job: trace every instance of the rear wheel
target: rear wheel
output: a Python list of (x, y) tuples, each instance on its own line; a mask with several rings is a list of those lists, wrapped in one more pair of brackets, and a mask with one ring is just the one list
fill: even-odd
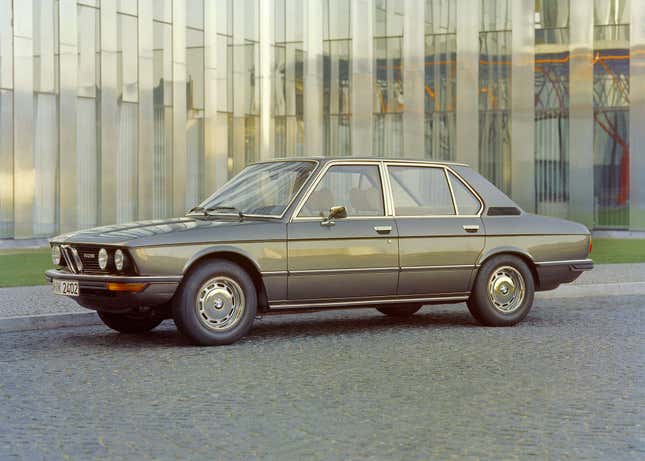
[(534, 297), (534, 280), (531, 271), (525, 262), (518, 257), (511, 255), (499, 255), (488, 260), (480, 269), (470, 297), (467, 303), (469, 310), (478, 322), (488, 326), (510, 326), (516, 324), (525, 318), (531, 309)]
[(378, 307), (377, 310), (383, 314), (388, 316), (397, 317), (407, 317), (411, 316), (417, 312), (423, 306), (420, 304), (397, 304), (389, 306), (382, 307)]
[(255, 318), (257, 307), (257, 293), (252, 279), (242, 268), (228, 261), (210, 261), (196, 268), (184, 283), (173, 305), (173, 318), (180, 332), (196, 345), (220, 345), (231, 344), (245, 335), (250, 329)]
[(133, 334), (146, 332), (151, 330), (158, 326), (163, 320), (161, 317), (149, 315), (123, 314), (117, 314), (99, 311), (97, 313), (105, 325), (114, 330), (126, 334)]

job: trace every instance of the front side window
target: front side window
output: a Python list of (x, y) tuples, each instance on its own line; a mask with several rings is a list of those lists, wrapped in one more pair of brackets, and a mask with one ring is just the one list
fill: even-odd
[(397, 216), (421, 216), (456, 215), (446, 176), (443, 168), (410, 166), (388, 166), (388, 169), (392, 192), (394, 209)]
[(207, 210), (235, 213), (239, 212), (249, 215), (281, 216), (293, 198), (308, 179), (316, 164), (310, 161), (284, 161), (253, 164), (243, 170), (213, 195), (203, 202), (200, 206)]
[(314, 190), (309, 196), (299, 214), (300, 217), (326, 217), (333, 206), (345, 206), (348, 217), (371, 216), (384, 216), (384, 208), (382, 190), (378, 167), (374, 165), (337, 165), (329, 168)]

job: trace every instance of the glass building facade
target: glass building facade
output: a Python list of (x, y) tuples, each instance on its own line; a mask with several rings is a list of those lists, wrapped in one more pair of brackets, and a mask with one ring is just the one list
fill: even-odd
[(181, 215), (251, 162), (272, 158), (309, 155), (406, 157), (465, 162), (479, 170), (527, 210), (577, 220), (593, 228), (645, 230), (645, 1), (635, 0), (0, 0), (0, 238), (33, 238), (104, 224)]

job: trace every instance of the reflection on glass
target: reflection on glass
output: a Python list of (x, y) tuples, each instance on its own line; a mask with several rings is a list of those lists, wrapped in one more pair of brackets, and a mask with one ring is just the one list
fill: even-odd
[[(238, 215), (240, 212), (247, 215), (281, 216), (295, 196), (308, 179), (316, 164), (310, 161), (291, 161), (289, 162), (274, 162), (258, 163), (247, 167), (224, 186), (200, 205), (207, 212)], [(199, 214), (203, 214), (203, 212), (195, 210)]]
[(629, 224), (629, 157), (630, 153), (629, 138), (629, 45), (628, 0), (595, 0), (594, 53), (593, 69), (594, 143), (594, 221), (597, 226), (613, 228), (627, 228)]
[(479, 105), (480, 112), (479, 143), (479, 158), (480, 172), (506, 193), (510, 193), (511, 183), (511, 128), (510, 124), (511, 114), (511, 46), (510, 15), (510, 0), (482, 0), (482, 28), (479, 36), (480, 46), (479, 86), (480, 90)]
[(188, 166), (186, 175), (191, 179), (186, 185), (187, 203), (195, 203), (204, 197), (204, 115), (204, 21), (204, 7), (203, 0), (190, 0), (187, 4), (186, 54), (187, 110), (186, 119), (187, 125), (186, 129), (187, 155)]
[(230, 12), (233, 16), (232, 27), (228, 32), (232, 39), (228, 44), (230, 51), (227, 72), (229, 98), (232, 98), (232, 117), (228, 127), (229, 133), (228, 156), (229, 174), (233, 174), (241, 170), (246, 164), (254, 162), (259, 158), (260, 136), (259, 127), (260, 105), (259, 52), (260, 48), (258, 40), (259, 32), (259, 24), (258, 19), (259, 5), (258, 0), (240, 0), (232, 3)]
[(425, 153), (427, 158), (439, 160), (454, 160), (455, 154), (455, 147), (456, 121), (455, 117), (456, 95), (456, 50), (455, 17), (456, 7), (455, 3), (449, 0), (426, 0), (425, 9), (425, 112)]
[(34, 235), (39, 236), (51, 235), (57, 229), (56, 214), (57, 195), (58, 131), (58, 106), (57, 101), (58, 81), (58, 14), (54, 0), (35, 1), (34, 0), (34, 24), (33, 57), (34, 61), (33, 138), (35, 180), (34, 211)]
[[(118, 98), (117, 131), (118, 135), (116, 161), (116, 216), (117, 222), (126, 222), (134, 220), (137, 212), (137, 173), (138, 129), (138, 44), (137, 17), (119, 13), (117, 17), (117, 84)], [(129, 6), (124, 9), (129, 11)]]
[(304, 140), (304, 110), (303, 106), (304, 94), (304, 53), (303, 32), (304, 20), (301, 0), (275, 0), (275, 16), (274, 75), (274, 92), (272, 113), (274, 118), (275, 134), (275, 153), (277, 157), (292, 156), (298, 156), (303, 154)]
[(13, 236), (13, 168), (13, 92), (8, 90), (0, 90), (0, 238), (9, 238)]
[(536, 5), (535, 39), (536, 43), (535, 68), (535, 186), (537, 212), (565, 218), (568, 214), (569, 190), (569, 24), (569, 2), (561, 0), (543, 0)]
[(100, 84), (100, 23), (99, 8), (78, 5), (78, 34), (77, 38), (78, 60), (78, 82), (76, 115), (77, 119), (76, 132), (77, 166), (76, 171), (82, 173), (77, 175), (78, 226), (82, 229), (98, 225), (99, 207), (98, 189), (100, 184), (98, 173), (99, 150), (100, 146), (99, 137), (100, 116), (97, 102), (98, 88)]
[[(152, 163), (142, 182), (152, 181), (152, 215), (157, 219), (172, 214), (172, 203), (198, 202), (205, 194), (204, 183), (219, 184), (259, 157), (260, 139), (269, 140), (277, 157), (302, 155), (305, 143), (304, 94), (309, 77), (304, 78), (306, 24), (318, 24), (322, 33), (322, 75), (310, 79), (321, 87), (323, 154), (398, 156), (403, 154), (402, 116), (406, 109), (405, 57), (420, 58), (417, 53), (403, 48), (421, 37), (404, 37), (406, 7), (424, 8), (424, 74), (425, 158), (454, 161), (457, 136), (469, 136), (455, 131), (457, 22), (471, 12), (458, 10), (456, 0), (315, 0), (319, 6), (311, 10), (303, 0), (147, 0), (140, 19), (138, 0), (105, 1), (78, 0), (73, 8), (61, 7), (60, 0), (27, 0), (31, 16), (15, 15), (19, 0), (0, 0), (0, 237), (13, 237), (14, 188), (35, 208), (19, 212), (33, 220), (32, 236), (55, 234), (61, 214), (59, 190), (66, 177), (60, 163), (59, 140), (76, 145), (75, 184), (77, 208), (73, 212), (80, 228), (94, 226), (104, 219), (130, 220), (138, 215), (139, 122), (148, 127), (149, 107), (138, 107), (139, 91), (153, 87), (153, 126)], [(598, 227), (623, 228), (629, 227), (629, 171), (630, 37), (630, 9), (643, 0), (595, 0), (588, 2), (593, 9), (593, 123), (593, 145), (595, 222)], [(569, 89), (588, 84), (569, 72), (569, 13), (581, 3), (568, 0), (535, 0), (535, 10), (522, 13), (535, 19), (535, 202), (538, 213), (570, 217), (569, 192), (578, 186), (570, 183)], [(479, 161), (480, 171), (508, 193), (511, 179), (511, 9), (531, 3), (506, 0), (473, 0), (478, 2), (479, 63), (479, 113), (463, 115), (479, 120)], [(64, 88), (77, 96), (74, 129), (60, 131), (59, 78), (59, 27), (66, 27), (77, 20), (77, 59), (76, 88)], [(173, 132), (186, 128), (186, 198), (173, 185)], [(185, 31), (173, 31), (173, 8), (185, 8)], [(270, 58), (270, 85), (260, 85), (260, 60)], [(260, 37), (259, 14), (270, 15), (272, 37)], [(271, 122), (260, 125), (260, 102), (267, 101)], [(186, 107), (173, 107), (173, 91), (186, 92)], [(217, 171), (205, 171), (205, 136), (209, 134), (208, 155)], [(261, 56), (259, 43), (268, 39), (273, 58)], [(21, 40), (31, 39), (33, 47), (29, 56), (22, 56)], [(207, 112), (213, 133), (205, 133), (205, 99), (212, 105)], [(153, 43), (152, 82), (148, 73), (149, 45)], [(34, 183), (33, 190), (25, 191), (23, 177), (14, 176), (14, 170)], [(17, 137), (16, 126), (32, 126), (30, 132)], [(16, 74), (14, 63), (32, 73), (25, 76)], [(172, 74), (185, 65), (186, 77)], [(77, 17), (57, 17), (75, 9)], [(185, 115), (185, 128), (173, 125)], [(18, 81), (25, 92), (13, 93)], [(320, 17), (306, 17), (315, 10)], [(373, 150), (355, 151), (369, 145)], [(368, 4), (373, 11), (360, 10)]]
[(173, 96), (172, 91), (172, 24), (153, 20), (153, 93), (154, 133), (153, 156), (153, 187), (152, 206), (154, 218), (161, 218), (169, 215), (172, 205), (172, 142), (173, 138), (172, 125)]
[(365, 216), (384, 216), (383, 196), (378, 167), (373, 165), (336, 165), (330, 167), (305, 202), (298, 216), (303, 217), (327, 217), (332, 206), (344, 206), (348, 217)]
[(9, 0), (0, 0), (0, 89), (13, 89), (13, 25), (12, 2)]
[(443, 168), (435, 168), (408, 166), (397, 166), (388, 168), (396, 216), (437, 216), (452, 215), (456, 214), (447, 178)]
[(402, 56), (403, 26), (403, 3), (391, 0), (376, 0), (375, 4), (374, 25), (374, 54), (375, 58), (374, 79), (374, 105), (375, 111), (373, 137), (374, 155), (394, 157), (401, 156), (403, 151), (402, 113), (405, 106), (404, 93), (404, 84), (402, 74), (403, 63)]
[(136, 17), (124, 14), (117, 14), (117, 89), (119, 97), (122, 101), (133, 102), (138, 102), (138, 42), (137, 19)]
[(349, 26), (350, 0), (328, 0), (324, 2), (323, 55), (323, 112), (325, 155), (351, 155), (350, 107), (351, 57), (351, 42)]

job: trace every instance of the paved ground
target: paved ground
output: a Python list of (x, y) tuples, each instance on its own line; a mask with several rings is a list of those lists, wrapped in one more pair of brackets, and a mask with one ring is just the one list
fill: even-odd
[(539, 299), (526, 321), (514, 328), (483, 328), (475, 325), (463, 305), (425, 309), (410, 320), (393, 320), (366, 310), (268, 318), (257, 323), (250, 336), (234, 346), (215, 348), (188, 347), (169, 322), (146, 336), (128, 337), (95, 327), (0, 334), (0, 458), (77, 459), (338, 459), (645, 459), (645, 304), (641, 295), (605, 298)]
[[(51, 286), (30, 287), (0, 288), (0, 318), (17, 316), (74, 312), (87, 312), (87, 309), (78, 306), (73, 300), (63, 297), (53, 295)], [(645, 282), (645, 264), (611, 264), (609, 265), (599, 265), (592, 271), (584, 273), (572, 286), (591, 285), (620, 282), (630, 284), (634, 282)], [(560, 291), (550, 292), (545, 296), (563, 296), (568, 290), (564, 287)], [(633, 287), (627, 287), (625, 292), (634, 292)], [(642, 292), (645, 286), (639, 288)], [(602, 294), (602, 288), (597, 290)]]

